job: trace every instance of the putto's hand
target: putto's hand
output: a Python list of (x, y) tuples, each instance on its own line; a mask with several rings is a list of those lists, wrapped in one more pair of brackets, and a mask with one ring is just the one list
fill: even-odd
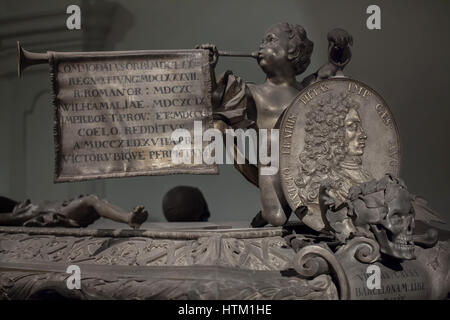
[(214, 68), (216, 65), (217, 64), (219, 55), (217, 47), (215, 45), (207, 43), (208, 44), (204, 44), (198, 45), (194, 48), (198, 49), (202, 49), (209, 50), (209, 54), (210, 62), (211, 67)]
[(353, 45), (353, 39), (351, 35), (346, 31), (342, 29), (337, 28), (332, 30), (328, 33), (328, 34), (327, 38), (330, 44), (341, 48), (345, 48), (345, 47)]
[(329, 49), (328, 47), (329, 62), (335, 66), (342, 70), (349, 62), (352, 56), (350, 46), (353, 45), (353, 39), (351, 35), (345, 30), (336, 28), (332, 30), (328, 33)]

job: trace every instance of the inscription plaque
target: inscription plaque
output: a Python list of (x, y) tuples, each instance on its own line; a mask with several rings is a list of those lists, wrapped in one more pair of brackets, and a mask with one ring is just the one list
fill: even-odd
[(374, 264), (379, 266), (381, 271), (380, 278), (380, 289), (376, 288), (372, 289), (368, 287), (367, 282), (369, 275), (367, 272), (367, 265), (360, 265), (358, 269), (355, 265), (344, 266), (350, 271), (347, 274), (351, 289), (351, 295), (352, 299), (364, 300), (368, 299), (373, 300), (385, 299), (396, 300), (424, 299), (430, 297), (432, 289), (428, 273), (420, 264), (415, 261), (403, 261), (399, 266), (397, 270), (389, 268), (378, 262)]
[[(197, 142), (193, 133), (194, 121), (202, 121), (202, 131), (212, 127), (211, 90), (208, 53), (204, 50), (171, 50), (167, 51), (145, 51), (62, 53), (49, 52), (54, 97), (55, 170), (55, 182), (74, 181), (101, 178), (146, 175), (156, 175), (180, 173), (217, 174), (217, 167), (194, 159), (194, 154), (201, 153), (206, 143), (199, 138)], [(191, 163), (173, 164), (172, 159), (172, 148), (182, 140), (171, 141), (171, 133), (177, 129), (187, 129), (194, 138), (182, 143), (188, 147), (182, 152), (189, 152), (192, 159)]]

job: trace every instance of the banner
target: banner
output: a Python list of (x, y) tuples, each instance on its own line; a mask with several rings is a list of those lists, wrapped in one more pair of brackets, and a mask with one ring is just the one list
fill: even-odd
[[(211, 91), (208, 52), (204, 50), (172, 50), (166, 51), (87, 52), (79, 53), (63, 53), (49, 52), (54, 101), (55, 182), (75, 181), (102, 178), (147, 175), (160, 175), (180, 173), (203, 174), (218, 174), (217, 166), (197, 162), (177, 164), (172, 163), (172, 148), (182, 141), (172, 141), (171, 134), (176, 129), (188, 129), (193, 135), (194, 121), (202, 121), (202, 131), (212, 127)], [(204, 148), (208, 142), (203, 142), (199, 145)], [(191, 153), (202, 151), (192, 148)], [(188, 145), (194, 145), (193, 139)]]

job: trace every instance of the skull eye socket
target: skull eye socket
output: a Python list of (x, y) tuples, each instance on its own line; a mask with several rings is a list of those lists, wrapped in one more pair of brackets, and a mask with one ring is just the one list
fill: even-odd
[(390, 222), (395, 225), (395, 224), (399, 224), (403, 222), (403, 215), (399, 212), (394, 212), (394, 214), (393, 212), (389, 218), (391, 220)]

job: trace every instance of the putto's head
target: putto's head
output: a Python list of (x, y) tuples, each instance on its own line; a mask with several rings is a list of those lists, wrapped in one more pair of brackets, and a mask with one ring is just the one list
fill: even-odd
[(313, 42), (308, 39), (306, 32), (300, 25), (285, 23), (279, 23), (270, 27), (263, 38), (259, 49), (258, 62), (265, 73), (269, 75), (280, 73), (291, 73), (294, 75), (300, 74), (305, 71), (310, 63), (310, 58), (313, 48)]

